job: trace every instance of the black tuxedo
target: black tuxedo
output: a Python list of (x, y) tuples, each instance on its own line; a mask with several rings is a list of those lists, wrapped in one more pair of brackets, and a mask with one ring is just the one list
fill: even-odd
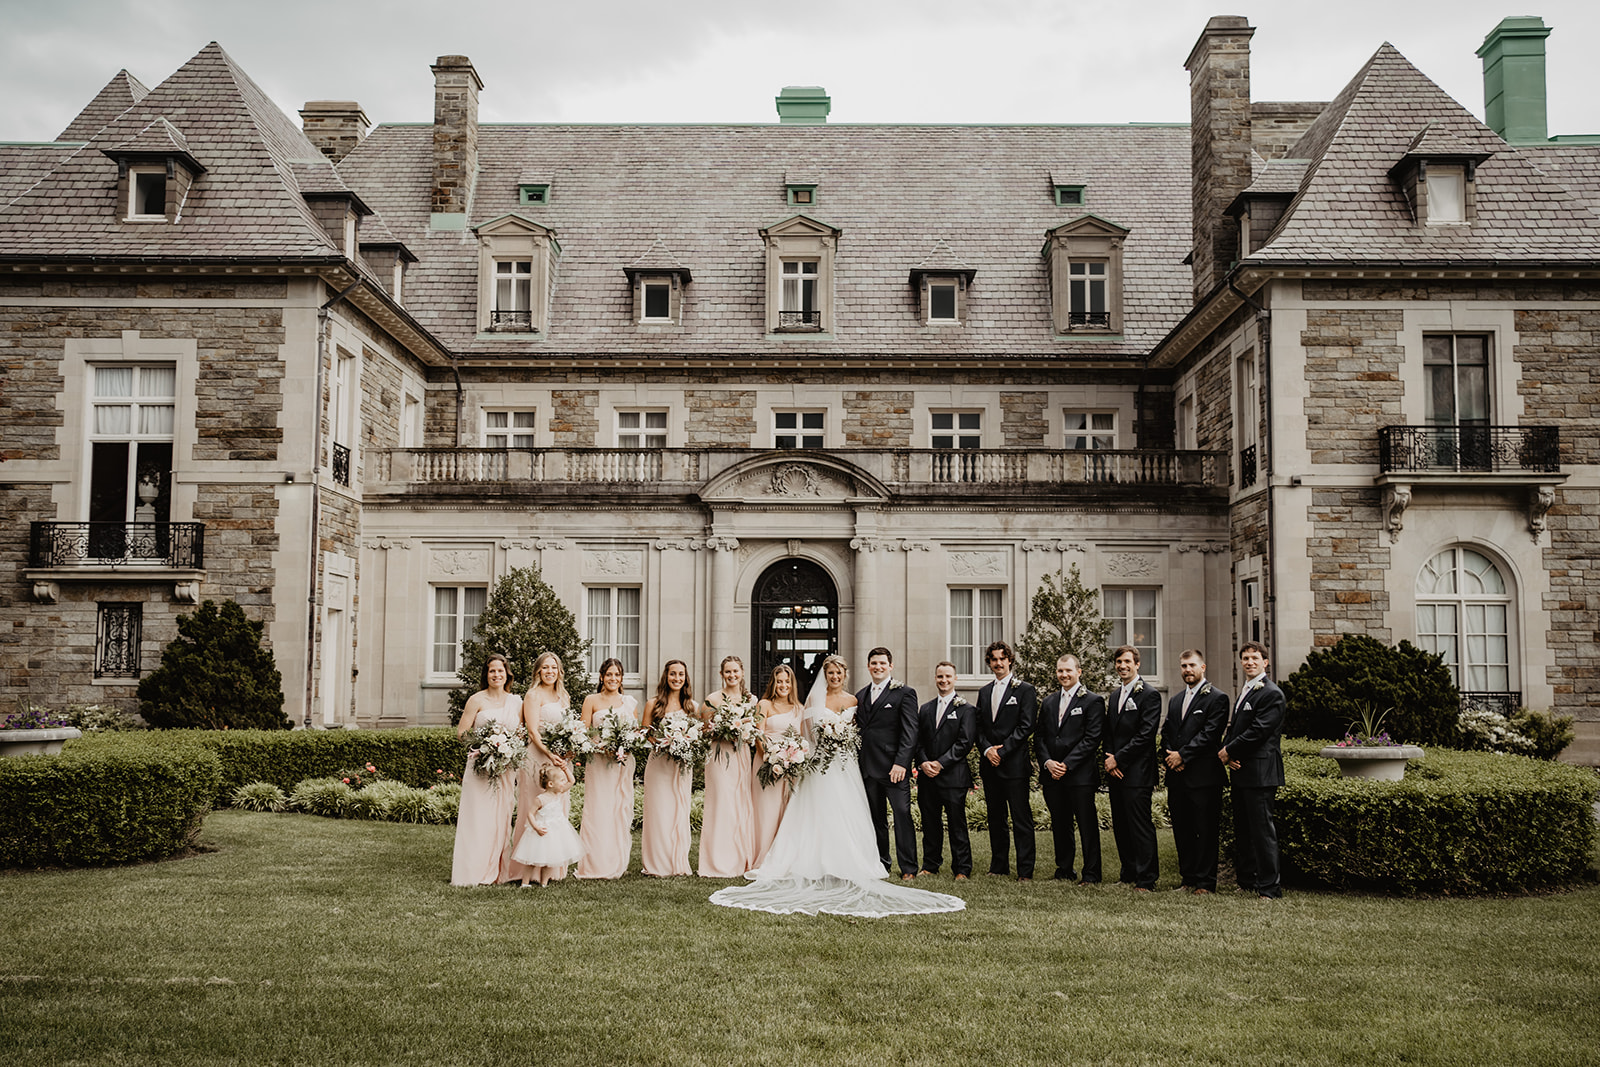
[(1280, 742), (1286, 708), (1284, 693), (1262, 674), (1259, 687), (1242, 692), (1223, 742), (1230, 761), (1238, 761), (1241, 766), (1230, 774), (1234, 808), (1237, 849), (1236, 875), (1241, 888), (1271, 897), (1281, 896), (1278, 841), (1274, 819), (1275, 796), (1284, 779)]
[[(893, 813), (896, 858), (901, 873), (915, 875), (917, 868), (916, 838), (910, 810), (910, 787), (917, 728), (917, 697), (914, 688), (895, 682), (891, 677), (876, 702), (870, 701), (872, 686), (865, 687), (857, 693), (856, 721), (862, 740), (859, 763), (872, 817), (881, 860), (886, 870), (890, 868), (888, 807)], [(899, 783), (891, 783), (888, 777), (893, 766), (900, 766), (907, 774)]]
[[(1036, 731), (1035, 748), (1043, 797), (1051, 813), (1056, 862), (1055, 878), (1074, 879), (1075, 850), (1073, 827), (1075, 821), (1083, 849), (1082, 880), (1096, 883), (1102, 879), (1100, 835), (1095, 800), (1106, 705), (1102, 697), (1079, 686), (1063, 710), (1063, 690), (1057, 689), (1045, 698)], [(1047, 761), (1064, 762), (1068, 771), (1058, 780), (1044, 767)]]
[(1176, 752), (1181, 762), (1180, 769), (1167, 768), (1168, 805), (1183, 886), (1214, 891), (1216, 886), (1221, 805), (1225, 776), (1217, 755), (1227, 723), (1230, 704), (1227, 694), (1203, 681), (1184, 714), (1183, 703), (1188, 689), (1179, 690), (1169, 701), (1161, 747), (1163, 759), (1167, 751)]
[(1159, 874), (1157, 843), (1151, 813), (1152, 798), (1156, 779), (1156, 740), (1161, 718), (1161, 699), (1159, 691), (1141, 677), (1135, 678), (1135, 688), (1124, 700), (1120, 686), (1107, 696), (1106, 754), (1114, 756), (1122, 777), (1108, 776), (1113, 828), (1120, 861), (1119, 881), (1152, 890)]
[[(992, 848), (990, 874), (1008, 874), (1011, 834), (1007, 822), (1015, 825), (1018, 878), (1032, 878), (1035, 859), (1035, 835), (1029, 796), (1029, 742), (1037, 717), (1038, 700), (1036, 688), (1013, 675), (997, 709), (994, 700), (997, 681), (981, 687), (976, 707), (977, 747)], [(1001, 756), (998, 766), (990, 764), (986, 752), (999, 745)]]
[(967, 757), (976, 740), (975, 708), (956, 696), (941, 722), (936, 723), (939, 698), (922, 705), (918, 713), (917, 743), (914, 758), (919, 768), (924, 761), (937, 761), (942, 767), (937, 777), (920, 776), (917, 781), (917, 794), (923, 829), (923, 869), (937, 873), (943, 861), (944, 825), (949, 822), (953, 874), (970, 876), (973, 867), (966, 814), (966, 797), (972, 783)]

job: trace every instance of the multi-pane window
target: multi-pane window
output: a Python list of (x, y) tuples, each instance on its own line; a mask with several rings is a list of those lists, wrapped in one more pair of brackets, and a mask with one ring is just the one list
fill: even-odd
[(534, 448), (534, 436), (536, 424), (534, 411), (485, 411), (484, 447), (493, 448)]
[(819, 410), (809, 411), (780, 411), (774, 413), (774, 447), (782, 449), (807, 448), (823, 448), (824, 442), (826, 412)]
[(780, 317), (780, 326), (820, 326), (821, 322), (817, 289), (819, 273), (819, 262), (814, 259), (789, 259), (782, 262), (781, 273), (782, 287)]
[(1072, 261), (1069, 266), (1069, 325), (1073, 327), (1109, 328), (1110, 324), (1108, 289), (1108, 265), (1106, 261)]
[(977, 449), (982, 447), (981, 430), (981, 412), (971, 411), (947, 412), (931, 412), (931, 448), (947, 448)]
[(996, 588), (951, 588), (949, 592), (949, 658), (959, 674), (971, 675), (985, 671), (984, 650), (993, 642), (1003, 638), (1003, 590)]
[(1504, 692), (1512, 690), (1511, 663), (1511, 593), (1498, 567), (1483, 554), (1459, 545), (1436, 554), (1421, 570), (1416, 581), (1418, 645), (1443, 657), (1461, 690), (1471, 692)]
[(599, 665), (609, 658), (615, 657), (622, 662), (624, 673), (630, 675), (640, 673), (641, 590), (634, 587), (590, 587), (587, 591), (586, 614), (588, 639), (591, 643), (588, 655), (588, 667), (591, 673), (598, 671)]
[(432, 671), (436, 674), (456, 674), (461, 663), (463, 643), (474, 635), (479, 617), (486, 606), (488, 591), (485, 586), (434, 586), (432, 650)]
[(1488, 374), (1488, 337), (1484, 335), (1430, 335), (1425, 337), (1425, 419), (1431, 425), (1487, 426), (1490, 418), (1490, 400)]
[(1236, 400), (1238, 407), (1235, 423), (1238, 448), (1238, 488), (1242, 490), (1252, 486), (1257, 482), (1258, 464), (1257, 450), (1261, 405), (1257, 382), (1257, 371), (1254, 351), (1239, 358), (1236, 364)]
[(168, 522), (176, 392), (176, 368), (172, 365), (130, 365), (94, 366), (90, 446), (90, 520), (96, 522)]
[(1159, 590), (1152, 588), (1108, 588), (1103, 589), (1103, 617), (1111, 623), (1110, 646), (1131, 645), (1139, 650), (1141, 667), (1144, 672), (1154, 674), (1159, 672), (1158, 626)]
[(94, 676), (98, 678), (138, 678), (140, 674), (140, 647), (142, 636), (142, 603), (102, 603), (98, 605), (97, 631)]
[(1065, 416), (1065, 448), (1080, 450), (1116, 449), (1116, 414), (1112, 412), (1066, 411)]
[(958, 318), (957, 301), (958, 285), (956, 281), (952, 280), (933, 280), (928, 283), (928, 318), (930, 322), (956, 322)]
[(667, 444), (667, 411), (617, 411), (617, 431), (616, 440), (618, 448), (664, 448)]
[(532, 324), (532, 261), (524, 259), (511, 260), (497, 260), (494, 265), (495, 278), (492, 326), (502, 329), (530, 329)]

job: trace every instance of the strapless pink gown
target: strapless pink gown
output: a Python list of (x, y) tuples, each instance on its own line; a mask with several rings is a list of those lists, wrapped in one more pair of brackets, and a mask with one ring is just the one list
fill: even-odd
[[(580, 837), (585, 852), (576, 869), (576, 877), (583, 879), (616, 879), (626, 873), (631, 858), (634, 799), (635, 760), (631, 756), (619, 763), (607, 755), (588, 756), (585, 766), (584, 798)], [(603, 715), (622, 715), (636, 724), (636, 701), (628, 696), (623, 704), (612, 710), (594, 712), (596, 726)]]
[[(451, 885), (492, 884), (499, 880), (501, 871), (511, 852), (512, 816), (516, 793), (516, 772), (507, 771), (492, 782), (473, 768), (473, 757), (469, 757), (461, 779), (462, 789), (452, 863)], [(486, 708), (479, 711), (476, 722), (483, 725), (495, 722), (514, 724), (520, 715), (521, 699), (510, 695), (502, 708)]]
[[(751, 868), (760, 867), (777, 833), (788, 799), (788, 783), (780, 783), (769, 788), (763, 786), (753, 772), (760, 759), (759, 754), (752, 758), (751, 788), (755, 854)], [(797, 713), (781, 713), (768, 717), (763, 723), (763, 732), (777, 737), (798, 721)]]
[(701, 877), (738, 878), (754, 867), (754, 825), (751, 793), (752, 767), (748, 745), (716, 742), (705, 759), (702, 825), (699, 846), (699, 873)]
[(645, 874), (655, 876), (692, 875), (689, 861), (691, 834), (690, 822), (692, 771), (686, 768), (680, 770), (679, 762), (661, 753), (651, 753), (644, 772), (643, 824), (641, 838), (642, 867)]
[[(525, 812), (538, 810), (537, 798), (542, 790), (539, 784), (540, 771), (547, 763), (530, 747), (528, 756), (518, 773), (517, 790), (517, 812), (510, 850), (506, 855), (501, 881), (540, 881), (540, 869), (517, 862), (512, 855), (527, 829)], [(540, 708), (540, 719), (545, 722), (561, 722), (569, 709), (558, 703), (547, 703)], [(567, 867), (549, 868), (548, 881), (565, 879)], [(570, 820), (571, 795), (569, 791), (561, 796), (562, 813)]]

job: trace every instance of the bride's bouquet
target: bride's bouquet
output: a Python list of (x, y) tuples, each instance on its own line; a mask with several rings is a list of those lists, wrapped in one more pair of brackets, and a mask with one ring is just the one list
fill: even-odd
[(756, 768), (756, 774), (761, 786), (769, 788), (786, 780), (793, 784), (800, 779), (808, 768), (811, 752), (811, 746), (796, 727), (790, 727), (782, 735), (775, 737), (768, 735), (763, 738), (764, 755), (762, 761)]
[(467, 736), (466, 741), (473, 766), (477, 773), (489, 779), (491, 785), (498, 787), (501, 775), (522, 766), (528, 745), (527, 733), (520, 723), (509, 726), (495, 721), (474, 728)]
[(861, 736), (854, 719), (854, 709), (848, 709), (842, 713), (819, 707), (811, 713), (815, 732), (815, 744), (812, 762), (815, 768), (824, 770), (837, 758), (843, 755), (855, 756), (861, 748)]
[(651, 725), (650, 742), (655, 750), (678, 761), (680, 771), (689, 771), (704, 752), (704, 726), (698, 719), (692, 718), (681, 711), (673, 711)]
[(649, 753), (649, 740), (645, 732), (637, 727), (631, 720), (613, 711), (607, 711), (601, 716), (600, 725), (593, 739), (594, 750), (611, 758), (620, 763), (630, 757), (640, 759)]
[(760, 718), (757, 713), (758, 703), (753, 697), (738, 703), (725, 701), (715, 708), (707, 729), (707, 736), (710, 743), (725, 742), (737, 746), (751, 746), (760, 732)]
[(564, 719), (555, 722), (545, 721), (540, 723), (540, 737), (551, 754), (561, 759), (570, 761), (593, 753), (595, 749), (588, 732), (580, 717), (568, 714)]

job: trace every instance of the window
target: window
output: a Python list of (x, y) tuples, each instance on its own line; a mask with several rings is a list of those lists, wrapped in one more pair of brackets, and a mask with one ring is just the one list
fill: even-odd
[(817, 298), (818, 264), (817, 260), (785, 260), (782, 264), (782, 305), (780, 313), (780, 326), (820, 328), (820, 311)]
[(616, 448), (664, 448), (667, 444), (667, 413), (663, 411), (617, 411)]
[(1499, 568), (1484, 554), (1461, 545), (1440, 551), (1422, 569), (1416, 581), (1418, 646), (1443, 657), (1460, 689), (1469, 693), (1498, 693), (1512, 690), (1510, 614), (1512, 597)]
[(816, 204), (816, 192), (817, 186), (813, 184), (790, 184), (786, 186), (788, 203), (793, 206), (808, 207)]
[(423, 411), (422, 403), (417, 397), (405, 394), (399, 429), (399, 448), (414, 448), (419, 446), (423, 435), (422, 421)]
[(549, 184), (522, 184), (518, 186), (519, 194), (519, 203), (526, 205), (543, 205), (549, 202)]
[(483, 586), (435, 586), (434, 591), (432, 672), (436, 674), (456, 674), (462, 661), (462, 646), (475, 632), (478, 620), (486, 605), (488, 589)]
[(1104, 262), (1072, 262), (1069, 267), (1070, 287), (1069, 326), (1074, 327), (1108, 328), (1110, 324), (1108, 297), (1108, 265)]
[(532, 264), (531, 260), (502, 260), (495, 263), (494, 303), (491, 320), (492, 329), (515, 332), (531, 330)]
[(929, 282), (929, 321), (957, 321), (957, 285), (953, 282)]
[(637, 675), (640, 670), (640, 643), (641, 589), (629, 587), (590, 587), (587, 591), (586, 610), (587, 636), (591, 643), (588, 655), (588, 668), (591, 673), (598, 673), (599, 665), (608, 658), (615, 657), (622, 662), (625, 675)]
[(479, 245), (478, 331), (488, 333), (540, 333), (547, 328), (550, 283), (561, 249), (552, 231), (531, 219), (513, 213), (500, 216), (475, 227)]
[(151, 220), (158, 219), (165, 221), (167, 217), (167, 177), (165, 168), (135, 168), (129, 171), (128, 185), (129, 195), (128, 218)]
[(827, 412), (820, 410), (807, 411), (780, 411), (774, 413), (774, 448), (786, 449), (803, 448), (823, 448)]
[(488, 448), (534, 448), (535, 411), (485, 411), (484, 446)]
[(1241, 490), (1254, 486), (1257, 480), (1258, 466), (1257, 450), (1260, 418), (1260, 398), (1257, 386), (1255, 353), (1251, 351), (1240, 357), (1236, 364), (1236, 397), (1238, 408), (1235, 423), (1238, 442), (1238, 475), (1237, 486)]
[(982, 673), (987, 666), (984, 660), (985, 648), (1003, 636), (1003, 589), (950, 588), (949, 625), (949, 658), (956, 668), (958, 674), (971, 675)]
[(102, 603), (97, 606), (97, 631), (94, 674), (95, 678), (138, 678), (140, 674), (140, 650), (142, 635), (142, 603)]
[(931, 413), (931, 448), (944, 448), (977, 449), (982, 447), (981, 432), (982, 412), (969, 411)]
[(655, 281), (647, 281), (642, 283), (643, 297), (642, 301), (643, 309), (642, 321), (671, 321), (671, 282)]
[(1053, 323), (1057, 333), (1099, 333), (1116, 334), (1122, 332), (1121, 283), (1122, 246), (1129, 229), (1086, 213), (1075, 220), (1048, 232), (1043, 254), (1050, 260)]
[(1426, 201), (1426, 224), (1432, 225), (1467, 222), (1466, 199), (1466, 179), (1464, 167), (1433, 165), (1425, 169)]
[(1179, 398), (1176, 415), (1176, 447), (1182, 450), (1198, 449), (1198, 430), (1195, 397), (1191, 394)]
[(1084, 187), (1080, 185), (1063, 185), (1059, 184), (1054, 186), (1055, 198), (1057, 206), (1082, 206), (1084, 202)]
[(1240, 582), (1240, 635), (1242, 641), (1263, 641), (1261, 583), (1259, 578), (1248, 578)]
[(804, 215), (798, 214), (760, 232), (767, 249), (767, 304), (766, 325), (769, 333), (821, 332), (831, 328), (832, 269), (839, 230)]
[(1116, 412), (1066, 411), (1065, 416), (1065, 449), (1081, 450), (1115, 449), (1117, 445), (1116, 436)]
[[(117, 365), (92, 367), (93, 392), (90, 437), (89, 521), (100, 523), (167, 523), (169, 519), (177, 371), (174, 365)], [(94, 553), (98, 555), (122, 555), (120, 550)], [(121, 538), (120, 531), (106, 536)]]
[(1424, 415), (1426, 423), (1434, 428), (1432, 446), (1437, 464), (1441, 467), (1490, 470), (1494, 460), (1490, 427), (1489, 338), (1485, 335), (1430, 335), (1425, 337), (1425, 361)]
[(1139, 650), (1142, 671), (1149, 674), (1159, 673), (1158, 622), (1159, 590), (1148, 588), (1105, 588), (1103, 592), (1104, 618), (1111, 623), (1110, 646), (1131, 645)]

